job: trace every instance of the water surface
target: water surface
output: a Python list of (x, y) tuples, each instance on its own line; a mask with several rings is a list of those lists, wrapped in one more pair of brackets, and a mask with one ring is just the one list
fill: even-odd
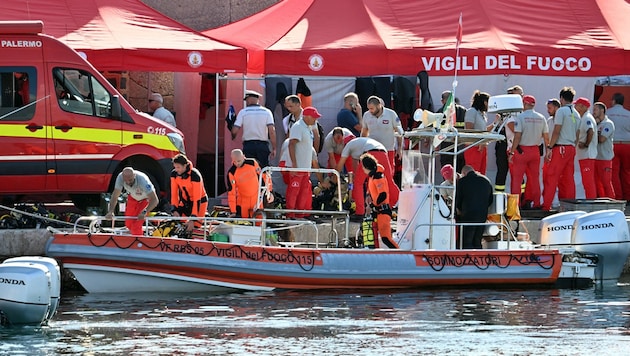
[(198, 294), (159, 294), (111, 295), (79, 294), (63, 296), (58, 313), (47, 327), (0, 328), (0, 355), (325, 355), (521, 355), (618, 355), (627, 354), (630, 347), (630, 282), (621, 283), (580, 290), (539, 289), (535, 290), (451, 289), (417, 290), (296, 292), (290, 291), (214, 295)]

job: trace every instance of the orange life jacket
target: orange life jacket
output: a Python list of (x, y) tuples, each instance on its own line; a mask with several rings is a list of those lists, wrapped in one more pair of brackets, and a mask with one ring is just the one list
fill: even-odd
[(207, 203), (208, 199), (202, 177), (200, 172), (189, 163), (186, 171), (179, 176), (175, 170), (172, 171), (170, 180), (171, 184), (171, 204), (178, 208), (185, 208), (186, 214), (188, 216), (201, 217), (205, 216), (205, 211), (200, 211), (203, 203)]
[[(236, 212), (237, 201), (238, 197), (251, 197), (258, 196), (259, 177), (261, 173), (261, 169), (256, 159), (246, 158), (242, 166), (238, 168), (234, 163), (228, 172), (228, 181), (227, 185), (228, 191), (228, 203), (231, 211)], [(263, 186), (270, 192), (272, 189), (271, 177), (266, 173), (263, 177)]]

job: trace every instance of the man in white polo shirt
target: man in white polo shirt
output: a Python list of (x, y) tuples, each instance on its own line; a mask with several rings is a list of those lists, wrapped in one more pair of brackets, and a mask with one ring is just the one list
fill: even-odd
[(514, 139), (508, 154), (510, 165), (510, 171), (511, 183), (510, 192), (513, 194), (519, 194), (521, 189), (521, 183), (525, 174), (527, 177), (527, 182), (524, 195), (524, 200), (522, 205), (531, 208), (539, 208), (541, 203), (541, 190), (539, 181), (540, 171), (540, 157), (539, 146), (542, 137), (546, 147), (549, 143), (549, 138), (547, 122), (543, 115), (534, 110), (536, 99), (531, 95), (525, 95), (523, 98), (524, 111), (518, 114), (514, 120)]
[(595, 174), (598, 197), (607, 197), (615, 200), (615, 193), (612, 181), (612, 162), (614, 157), (613, 144), (613, 138), (615, 130), (615, 124), (606, 116), (606, 107), (604, 103), (600, 102), (596, 102), (593, 106), (593, 115), (597, 123), (597, 139), (598, 143), (597, 148), (597, 155), (595, 161)]
[(575, 108), (581, 116), (576, 153), (576, 157), (579, 163), (584, 190), (586, 199), (593, 199), (597, 198), (597, 190), (595, 180), (595, 159), (597, 156), (597, 124), (594, 118), (587, 110), (590, 106), (590, 102), (587, 98), (581, 97), (575, 101)]
[(615, 93), (612, 97), (612, 106), (607, 111), (607, 117), (614, 123), (615, 129), (613, 140), (614, 154), (612, 172), (612, 180), (615, 192), (616, 199), (630, 201), (630, 111), (624, 108), (624, 103), (625, 99), (623, 93)]
[[(337, 164), (341, 157), (341, 154), (344, 148), (346, 143), (355, 138), (355, 136), (349, 129), (340, 127), (336, 127), (329, 133), (328, 133), (324, 140), (323, 149), (328, 155), (328, 168), (335, 168)], [(348, 164), (352, 162), (348, 161), (346, 165), (347, 171), (350, 171), (352, 167)]]
[[(288, 149), (292, 168), (311, 169), (313, 161), (313, 134), (312, 127), (321, 116), (315, 107), (307, 107), (302, 110), (302, 118), (295, 123), (291, 128), (289, 132), (289, 142)], [(310, 179), (310, 173), (306, 172), (289, 172), (289, 182), (286, 193), (286, 207), (290, 210), (312, 210), (312, 185)], [(309, 214), (299, 213), (288, 213), (286, 217), (293, 217), (300, 218), (305, 217)]]
[(401, 125), (400, 120), (396, 112), (388, 108), (384, 107), (383, 100), (377, 96), (370, 96), (367, 101), (367, 106), (368, 110), (364, 113), (363, 118), (361, 136), (374, 139), (384, 145), (387, 151), (392, 169), (395, 167), (395, 158), (402, 159), (402, 136), (404, 132)]
[[(270, 110), (260, 105), (259, 98), (263, 95), (253, 90), (247, 90), (244, 99), (246, 106), (238, 114), (232, 128), (231, 133), (232, 139), (234, 140), (239, 131), (243, 128), (243, 152), (247, 158), (255, 158), (258, 162), (262, 169), (269, 165), (269, 158), (273, 158), (276, 153), (276, 135), (273, 115)], [(271, 151), (268, 144), (271, 144)]]

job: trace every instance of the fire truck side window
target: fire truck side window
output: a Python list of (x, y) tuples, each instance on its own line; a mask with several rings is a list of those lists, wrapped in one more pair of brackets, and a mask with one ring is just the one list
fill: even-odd
[(106, 118), (111, 117), (110, 101), (111, 103), (111, 96), (107, 90), (91, 75), (87, 72), (81, 70), (62, 68), (54, 68), (53, 74), (57, 99), (60, 106), (64, 111)]
[(0, 67), (0, 120), (5, 121), (28, 121), (34, 116), (36, 105), (37, 73), (35, 67)]

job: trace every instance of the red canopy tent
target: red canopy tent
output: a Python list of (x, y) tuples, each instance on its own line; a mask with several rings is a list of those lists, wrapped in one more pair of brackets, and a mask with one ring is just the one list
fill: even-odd
[(259, 13), (229, 25), (205, 31), (206, 35), (248, 49), (248, 73), (332, 76), (363, 76), (388, 74), (413, 75), (424, 68), (432, 75), (452, 75), (455, 61), (455, 38), (459, 15), (463, 13), (463, 39), (460, 49), (460, 75), (503, 74), (593, 76), (627, 74), (630, 61), (630, 4), (623, 0), (588, 0), (584, 1), (562, 0), (460, 0), (450, 1), (414, 0), (284, 0)]
[(43, 20), (45, 33), (61, 40), (72, 48), (87, 55), (87, 59), (100, 71), (114, 70), (162, 71), (173, 72), (244, 72), (246, 65), (246, 53), (244, 49), (225, 44), (208, 38), (161, 14), (137, 0), (67, 0), (61, 1), (39, 0), (4, 0), (0, 6), (0, 20)]

